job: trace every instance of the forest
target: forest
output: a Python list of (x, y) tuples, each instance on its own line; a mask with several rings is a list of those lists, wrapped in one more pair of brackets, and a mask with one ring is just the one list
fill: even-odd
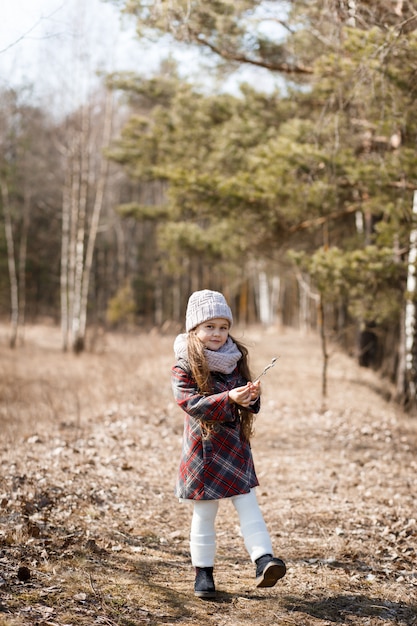
[[(18, 39), (0, 47), (0, 626), (251, 626), (255, 623), (285, 626), (417, 626), (417, 513), (416, 326), (417, 198), (417, 2), (406, 0), (87, 0), (41, 1), (76, 11), (73, 23), (58, 10), (48, 15), (56, 30), (45, 33), (42, 73), (45, 89), (41, 98), (38, 83), (8, 81), (2, 60), (9, 50), (20, 51)], [(216, 599), (195, 597), (190, 545), (192, 507), (174, 497), (174, 489), (183, 442), (184, 414), (171, 393), (174, 337), (182, 331), (189, 293), (205, 288), (223, 291), (234, 313), (233, 335), (249, 349), (251, 374), (260, 374), (275, 357), (276, 363), (262, 379), (262, 405), (250, 440), (259, 480), (258, 496), (276, 555), (285, 560), (287, 573), (273, 588), (259, 588), (232, 502), (221, 502), (217, 520)], [(99, 4), (133, 26), (127, 67), (95, 62), (96, 35), (110, 39), (94, 7)], [(29, 27), (22, 39), (40, 34)], [(2, 19), (12, 4), (3, 2)], [(57, 46), (69, 47), (61, 58)]]
[[(120, 10), (135, 20), (138, 38), (170, 39), (183, 49), (193, 50), (201, 66), (199, 82), (185, 78), (176, 60), (166, 57), (153, 77), (123, 70), (101, 76), (101, 83), (71, 109), (57, 114), (32, 102), (30, 89), (2, 88), (0, 110), (0, 314), (9, 324), (9, 344), (17, 350), (24, 323), (51, 320), (61, 328), (62, 350), (80, 353), (89, 349), (89, 339), (97, 329), (166, 329), (181, 325), (188, 296), (194, 289), (207, 288), (224, 291), (240, 324), (282, 325), (319, 331), (325, 364), (328, 358), (327, 340), (336, 342), (363, 367), (371, 367), (393, 384), (398, 403), (410, 410), (415, 406), (416, 372), (417, 120), (415, 113), (417, 89), (417, 7), (408, 0), (307, 0), (283, 1), (255, 0), (157, 0), (113, 0)], [(228, 76), (239, 75), (240, 68), (249, 68), (251, 79), (239, 83), (234, 92), (222, 88)]]

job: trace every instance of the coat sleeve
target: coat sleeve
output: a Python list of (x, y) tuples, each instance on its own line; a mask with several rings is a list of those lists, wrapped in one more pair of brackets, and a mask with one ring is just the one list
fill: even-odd
[(200, 393), (194, 380), (187, 371), (177, 364), (172, 369), (172, 386), (174, 397), (178, 405), (188, 414), (196, 419), (204, 421), (232, 422), (236, 420), (237, 414), (236, 406), (229, 401), (229, 389), (208, 396)]

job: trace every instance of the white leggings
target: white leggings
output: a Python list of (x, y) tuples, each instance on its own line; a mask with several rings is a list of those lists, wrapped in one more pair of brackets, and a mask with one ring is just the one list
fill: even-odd
[[(215, 558), (216, 543), (215, 520), (220, 500), (199, 500), (194, 502), (194, 510), (191, 525), (190, 541), (191, 559), (194, 567), (213, 567)], [(249, 493), (236, 496), (230, 498), (239, 516), (240, 527), (245, 546), (253, 563), (260, 557), (266, 554), (272, 554), (272, 546), (269, 534), (257, 501), (255, 490), (253, 488)]]

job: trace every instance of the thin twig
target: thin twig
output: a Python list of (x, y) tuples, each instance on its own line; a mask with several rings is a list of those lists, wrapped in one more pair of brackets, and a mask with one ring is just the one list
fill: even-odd
[(274, 366), (276, 362), (280, 357), (279, 356), (273, 358), (270, 364), (267, 365), (262, 372), (253, 382), (256, 383), (262, 376), (266, 374), (268, 370)]

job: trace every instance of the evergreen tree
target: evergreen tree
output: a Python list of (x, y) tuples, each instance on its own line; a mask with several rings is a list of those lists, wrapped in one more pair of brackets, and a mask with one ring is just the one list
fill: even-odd
[[(289, 247), (305, 254), (297, 256), (300, 267), (324, 299), (346, 309), (357, 325), (379, 327), (382, 349), (385, 337), (394, 331), (400, 341), (401, 312), (405, 295), (405, 268), (411, 224), (412, 192), (417, 187), (415, 140), (417, 132), (414, 110), (417, 68), (417, 23), (410, 3), (327, 0), (316, 2), (218, 1), (209, 3), (180, 0), (150, 4), (136, 0), (124, 3), (127, 11), (137, 16), (139, 34), (166, 33), (182, 44), (196, 46), (217, 56), (221, 70), (243, 64), (265, 68), (286, 78), (285, 89), (267, 95), (245, 85), (238, 98), (223, 94), (205, 95), (182, 81), (142, 82), (135, 88), (155, 98), (146, 117), (132, 119), (114, 156), (128, 165), (137, 177), (163, 180), (167, 185), (165, 210), (168, 228), (161, 228), (160, 237), (167, 251), (173, 245), (188, 253), (239, 264), (247, 270), (250, 260), (283, 258), (282, 252)], [(231, 244), (224, 250), (222, 234), (227, 233)], [(394, 378), (396, 365), (388, 371)]]

